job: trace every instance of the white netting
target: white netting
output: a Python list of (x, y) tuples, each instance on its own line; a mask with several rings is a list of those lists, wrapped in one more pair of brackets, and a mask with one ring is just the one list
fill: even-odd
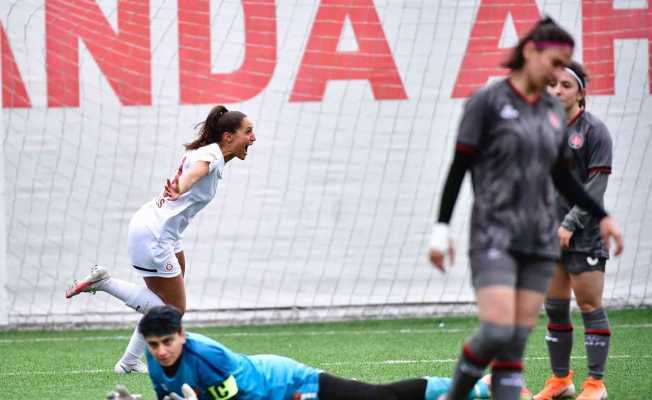
[[(500, 29), (500, 46), (512, 46), (521, 23), (519, 8), (528, 1), (326, 0), (310, 0), (189, 1), (181, 0), (141, 1), (23, 0), (1, 2), (0, 13), (3, 30), (3, 119), (7, 248), (6, 287), (9, 324), (132, 321), (136, 314), (105, 293), (66, 300), (63, 293), (73, 277), (85, 275), (93, 262), (105, 265), (116, 278), (141, 281), (130, 268), (126, 252), (127, 223), (137, 208), (159, 191), (193, 133), (193, 125), (203, 120), (216, 98), (252, 116), (258, 140), (245, 161), (230, 161), (215, 200), (192, 223), (185, 237), (189, 318), (235, 321), (304, 318), (337, 318), (443, 311), (462, 312), (472, 300), (466, 256), (470, 193), (467, 179), (452, 222), (459, 253), (457, 268), (442, 276), (426, 263), (426, 244), (450, 158), (463, 99), (452, 95), (481, 2)], [(609, 261), (605, 296), (610, 305), (652, 304), (652, 211), (649, 204), (652, 187), (652, 117), (647, 40), (615, 40), (615, 93), (590, 97), (588, 109), (604, 120), (614, 136), (614, 165), (606, 202), (626, 234), (627, 250), (623, 257)], [(555, 18), (578, 38), (577, 58), (582, 59), (582, 31), (603, 23), (590, 15), (586, 1), (538, 1), (539, 9)], [(323, 97), (319, 97), (320, 76), (350, 78), (328, 81)], [(636, 2), (615, 2), (615, 8), (643, 7)], [(650, 25), (633, 27), (650, 36)], [(473, 69), (492, 68), (478, 59)], [(227, 75), (240, 69), (248, 71), (244, 76)], [(202, 78), (210, 73), (218, 85)], [(150, 29), (143, 33), (141, 15)], [(512, 15), (499, 11), (512, 6)], [(79, 90), (70, 77), (78, 76)]]

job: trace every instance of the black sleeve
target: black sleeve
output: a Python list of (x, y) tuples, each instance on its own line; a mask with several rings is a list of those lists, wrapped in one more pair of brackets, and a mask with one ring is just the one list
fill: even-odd
[(438, 222), (448, 224), (451, 219), (453, 210), (466, 172), (471, 166), (473, 158), (473, 153), (472, 149), (465, 147), (460, 148), (458, 144), (458, 149), (455, 153), (454, 158), (449, 170), (441, 199)]
[(598, 221), (607, 216), (606, 211), (593, 199), (589, 195), (583, 187), (572, 175), (565, 162), (557, 162), (554, 167), (551, 173), (554, 184), (558, 191), (570, 202), (582, 208), (595, 217)]

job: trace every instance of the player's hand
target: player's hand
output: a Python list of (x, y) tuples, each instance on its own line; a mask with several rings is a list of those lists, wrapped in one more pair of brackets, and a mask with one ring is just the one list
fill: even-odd
[(175, 393), (173, 393), (164, 397), (163, 400), (196, 400), (198, 399), (194, 390), (186, 383), (185, 382), (182, 386), (183, 397), (180, 396)]
[(619, 255), (622, 253), (624, 246), (623, 238), (621, 232), (619, 228), (615, 222), (611, 217), (607, 216), (600, 221), (600, 231), (603, 242), (609, 251), (610, 247), (610, 240), (612, 237), (616, 245), (615, 250), (615, 255)]
[(175, 180), (171, 181), (167, 178), (166, 183), (164, 189), (164, 198), (168, 199), (172, 201), (173, 201), (179, 198), (181, 194), (180, 192), (178, 179), (173, 179)]
[[(430, 247), (429, 254), (429, 258), (432, 264), (443, 273), (449, 265), (453, 265), (455, 256), (455, 252), (453, 244), (449, 237), (449, 225), (442, 223), (436, 223), (433, 228), (431, 235), (429, 246)], [(446, 256), (448, 256), (448, 261), (447, 263)]]
[(107, 400), (142, 400), (142, 395), (138, 394), (130, 394), (126, 386), (121, 384), (117, 384), (115, 390), (107, 394)]
[(562, 226), (561, 225), (558, 229), (558, 235), (560, 243), (561, 248), (564, 249), (568, 249), (570, 246), (570, 241), (572, 236), (574, 232), (569, 230)]

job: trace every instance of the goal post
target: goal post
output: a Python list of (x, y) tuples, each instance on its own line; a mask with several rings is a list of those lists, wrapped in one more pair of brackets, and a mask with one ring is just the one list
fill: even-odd
[[(8, 264), (6, 254), (6, 244), (7, 240), (6, 231), (6, 206), (5, 199), (6, 195), (5, 182), (6, 167), (4, 157), (4, 140), (0, 141), (0, 231), (0, 327), (8, 325), (9, 305), (9, 298), (6, 285), (7, 281), (7, 268)], [(4, 139), (5, 131), (3, 113), (0, 112), (0, 129), (2, 129)], [(2, 72), (2, 66), (0, 62), (0, 77)]]

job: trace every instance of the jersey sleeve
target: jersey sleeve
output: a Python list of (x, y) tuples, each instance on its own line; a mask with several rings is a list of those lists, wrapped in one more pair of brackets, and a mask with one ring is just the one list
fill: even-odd
[(194, 159), (196, 161), (205, 161), (211, 163), (220, 159), (220, 150), (219, 146), (215, 144), (210, 144), (212, 145), (208, 145), (198, 148), (196, 152)]
[(487, 101), (487, 95), (485, 91), (480, 91), (472, 96), (465, 104), (458, 131), (456, 149), (463, 152), (470, 153), (480, 144), (483, 132), (488, 128), (485, 125), (487, 121), (486, 115), (488, 106)]
[(590, 175), (594, 173), (603, 173), (610, 174), (612, 165), (612, 140), (608, 130), (601, 121), (593, 126), (588, 145), (590, 149), (589, 158), (587, 165), (588, 170)]
[(231, 358), (229, 354), (218, 347), (205, 347), (200, 354), (196, 353), (195, 355), (200, 361), (198, 367), (198, 372), (202, 387), (202, 391), (208, 399), (219, 400), (232, 400), (237, 399), (238, 393), (238, 384), (234, 374), (237, 369), (237, 365)]

